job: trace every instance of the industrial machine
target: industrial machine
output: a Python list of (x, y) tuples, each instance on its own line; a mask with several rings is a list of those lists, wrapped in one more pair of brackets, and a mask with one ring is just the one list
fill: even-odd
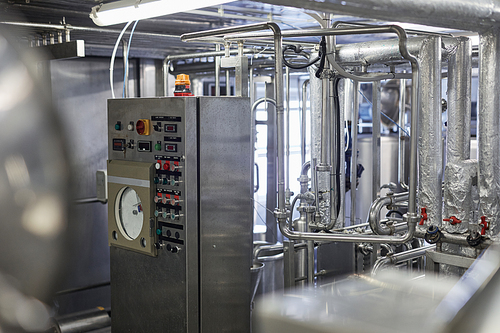
[(249, 99), (234, 97), (169, 97), (159, 98), (108, 100), (108, 137), (109, 141), (108, 186), (109, 195), (108, 226), (111, 261), (111, 302), (113, 310), (112, 327), (114, 332), (248, 332), (250, 323), (250, 276), (252, 237), (251, 128)]

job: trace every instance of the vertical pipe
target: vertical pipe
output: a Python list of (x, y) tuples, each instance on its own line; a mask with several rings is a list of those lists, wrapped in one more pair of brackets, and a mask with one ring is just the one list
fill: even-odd
[[(229, 68), (226, 68), (225, 70), (226, 82), (225, 80), (226, 88), (226, 96), (230, 96), (230, 75)], [(230, 43), (228, 42), (226, 42), (224, 48), (225, 46), (225, 56), (226, 58), (230, 57)]]
[(286, 191), (286, 205), (289, 206), (290, 204), (290, 199), (291, 195), (290, 188), (290, 173), (289, 175), (290, 169), (290, 73), (289, 68), (287, 65), (285, 69), (286, 83), (286, 113), (285, 142), (286, 148), (285, 146), (286, 160), (285, 179), (286, 187), (285, 185)]
[(412, 130), (411, 136), (419, 135), (419, 156), (418, 173), (419, 184), (418, 199), (419, 207), (426, 207), (428, 219), (424, 223), (425, 229), (430, 225), (441, 226), (442, 222), (442, 134), (441, 97), (441, 37), (428, 37), (423, 43), (419, 54), (420, 72), (420, 87), (421, 113), (419, 119), (419, 128), (420, 130), (418, 134)]
[(321, 154), (320, 165), (328, 165), (329, 163), (328, 157), (330, 140), (329, 139), (329, 132), (330, 124), (328, 120), (329, 119), (328, 110), (328, 105), (329, 83), (329, 78), (322, 78), (322, 107), (321, 130)]
[(372, 201), (376, 200), (379, 195), (380, 185), (380, 144), (381, 136), (380, 132), (381, 130), (380, 126), (381, 122), (381, 86), (380, 81), (374, 81), (372, 87), (373, 96), (372, 101), (372, 147), (373, 151), (372, 168), (373, 179), (372, 180)]
[[(253, 73), (254, 69), (251, 66), (249, 69), (249, 95), (251, 103), (253, 104), (255, 100), (254, 80)], [(220, 96), (220, 93), (219, 94)]]
[(330, 129), (331, 127), (330, 136), (330, 161), (331, 165), (330, 172), (330, 184), (329, 188), (330, 196), (330, 209), (329, 213), (330, 217), (330, 221), (327, 228), (331, 229), (340, 227), (337, 222), (338, 210), (337, 212), (338, 196), (338, 192), (336, 179), (337, 173), (337, 166), (339, 162), (337, 156), (340, 149), (337, 140), (339, 134), (337, 130), (337, 125), (339, 114), (339, 110), (336, 109), (337, 104), (335, 100), (336, 91), (333, 83), (338, 81), (336, 80), (329, 85), (330, 115)]
[(169, 72), (170, 62), (166, 57), (163, 61), (163, 67), (162, 65), (163, 75), (163, 96), (166, 97), (168, 96), (168, 82), (169, 82), (168, 78)]
[(480, 216), (485, 216), (487, 221), (490, 225), (487, 235), (496, 235), (499, 230), (497, 221), (500, 217), (500, 186), (499, 182), (500, 176), (500, 136), (499, 138), (500, 124), (499, 110), (500, 102), (500, 83), (499, 79), (500, 75), (500, 60), (498, 56), (500, 53), (500, 30), (496, 29), (492, 29), (480, 34), (479, 55), (479, 70), (478, 127), (477, 131), (478, 139), (478, 158), (479, 168), (478, 168), (480, 203)]
[(127, 98), (129, 97), (128, 75), (129, 73), (127, 61), (127, 41), (124, 39), (122, 39), (123, 57), (124, 78), (124, 97)]
[(458, 37), (455, 52), (451, 54), (448, 60), (448, 112), (447, 143), (445, 177), (444, 204), (444, 217), (448, 218), (455, 215), (463, 223), (453, 225), (447, 224), (446, 231), (464, 233), (469, 229), (469, 223), (471, 219), (472, 203), (471, 190), (472, 178), (477, 176), (477, 162), (469, 160), (470, 154), (471, 94), (471, 84), (472, 68), (471, 64), (472, 52), (470, 39), (466, 37)]
[(309, 287), (313, 286), (314, 280), (315, 255), (314, 254), (314, 241), (307, 241), (307, 279)]
[(356, 190), (357, 168), (357, 139), (358, 129), (359, 107), (359, 82), (354, 80), (353, 85), (353, 104), (352, 115), (351, 138), (352, 142), (351, 171), (351, 200), (350, 221), (350, 225), (355, 225), (356, 219)]
[(405, 176), (405, 165), (406, 160), (405, 156), (406, 146), (406, 135), (402, 129), (404, 129), (406, 124), (405, 120), (406, 110), (406, 79), (400, 79), (400, 89), (399, 112), (399, 146), (398, 165), (399, 163), (398, 172), (398, 181), (403, 190), (408, 190), (407, 180)]
[[(220, 56), (215, 56), (215, 96), (219, 97), (220, 95), (220, 73), (221, 61)], [(215, 50), (216, 52), (220, 51), (220, 44), (216, 44), (215, 46)], [(250, 102), (253, 103), (253, 100)]]
[(470, 39), (466, 37), (457, 37), (456, 52), (450, 55), (448, 62), (448, 115), (447, 138), (447, 162), (456, 162), (469, 159), (470, 155), (471, 111), (471, 79), (472, 71), (471, 62), (472, 52)]
[(308, 79), (303, 82), (302, 87), (302, 105), (301, 126), (301, 164), (303, 165), (305, 164), (306, 154), (306, 129), (307, 123), (306, 125), (307, 107), (307, 85), (308, 85), (310, 81)]
[(346, 213), (345, 208), (346, 187), (345, 186), (346, 181), (345, 164), (346, 135), (345, 134), (346, 122), (347, 116), (350, 118), (352, 107), (352, 96), (353, 82), (349, 79), (342, 79), (343, 86), (342, 91), (342, 99), (340, 116), (341, 128), (341, 139), (340, 146), (341, 152), (340, 156), (341, 160), (340, 161), (341, 165), (340, 170), (341, 171), (340, 178), (340, 204), (339, 219), (342, 226), (345, 226)]

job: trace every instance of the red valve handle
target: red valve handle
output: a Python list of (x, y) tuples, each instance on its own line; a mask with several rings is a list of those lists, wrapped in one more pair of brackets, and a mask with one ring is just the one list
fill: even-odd
[(486, 220), (486, 216), (481, 216), (481, 222), (478, 224), (482, 225), (481, 234), (481, 235), (485, 235), (485, 231), (488, 230), (489, 230), (488, 222)]
[(451, 216), (451, 217), (447, 219), (443, 219), (443, 221), (450, 221), (450, 224), (454, 225), (463, 222), (454, 216)]
[(424, 208), (421, 208), (421, 219), (419, 223), (419, 225), (424, 225), (424, 221), (428, 219), (428, 217), (426, 211), (426, 207), (422, 207)]

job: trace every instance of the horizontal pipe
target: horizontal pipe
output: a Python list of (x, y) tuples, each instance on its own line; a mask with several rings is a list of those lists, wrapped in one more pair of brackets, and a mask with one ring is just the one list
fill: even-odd
[(396, 265), (400, 263), (420, 257), (425, 255), (426, 251), (435, 249), (437, 245), (428, 245), (430, 246), (425, 246), (398, 253), (385, 256), (376, 260), (371, 273), (371, 276), (375, 276), (381, 268), (390, 264)]
[(500, 6), (497, 1), (487, 0), (448, 0), (444, 1), (428, 0), (355, 0), (348, 0), (344, 1), (334, 0), (314, 1), (292, 0), (256, 0), (260, 2), (323, 12), (332, 12), (338, 15), (346, 15), (392, 21), (397, 17), (397, 21), (418, 24), (464, 30), (478, 31), (499, 25), (500, 19)]

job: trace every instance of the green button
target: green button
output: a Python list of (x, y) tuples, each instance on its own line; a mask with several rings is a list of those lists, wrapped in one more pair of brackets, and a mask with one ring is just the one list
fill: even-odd
[(159, 183), (159, 178), (158, 177), (154, 177), (154, 183), (157, 184)]
[(160, 229), (157, 229), (156, 231), (157, 235), (161, 235), (161, 233), (162, 233)]
[(156, 144), (155, 145), (155, 150), (160, 151), (161, 151), (161, 145), (162, 144), (158, 143)]
[(165, 212), (163, 212), (162, 216), (164, 217), (162, 218), (167, 218), (167, 213)]
[(159, 213), (156, 209), (154, 213), (155, 217), (158, 217), (159, 215)]
[(175, 214), (171, 214), (171, 219), (174, 220), (176, 216)]
[(169, 179), (165, 178), (163, 180), (163, 185), (167, 185), (168, 184), (168, 180)]
[(121, 130), (121, 125), (117, 123), (116, 125), (115, 123), (115, 130), (119, 130), (117, 131)]

